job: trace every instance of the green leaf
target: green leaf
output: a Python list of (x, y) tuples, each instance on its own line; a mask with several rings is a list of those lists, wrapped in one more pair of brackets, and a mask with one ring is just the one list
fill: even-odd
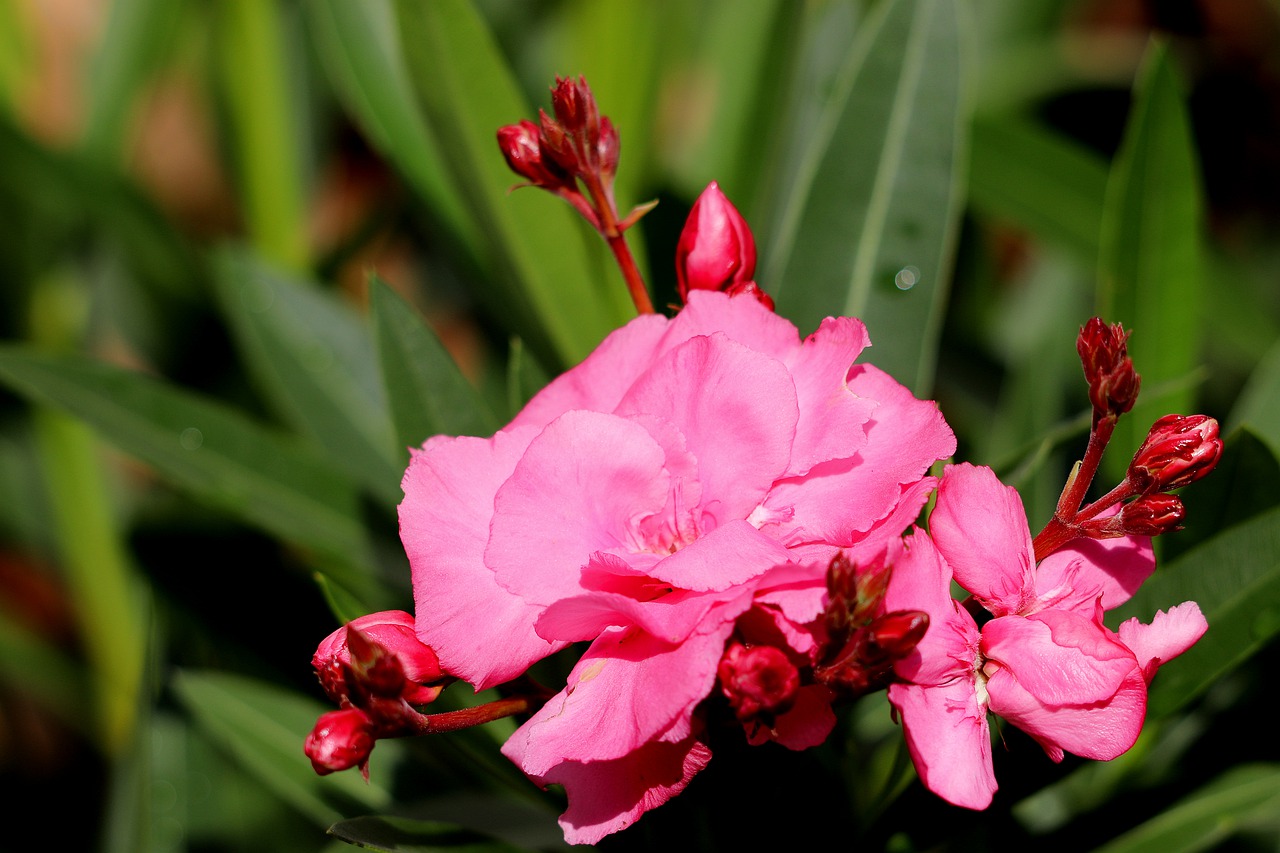
[(269, 789), (317, 823), (327, 825), (340, 819), (348, 809), (383, 810), (391, 803), (391, 794), (379, 780), (392, 778), (391, 770), (401, 759), (400, 743), (385, 740), (378, 743), (369, 765), (378, 769), (367, 784), (358, 771), (340, 772), (322, 777), (316, 774), (302, 749), (303, 741), (319, 716), (333, 707), (267, 683), (230, 673), (182, 670), (175, 674), (172, 687), (196, 725)]
[(413, 309), (383, 281), (375, 275), (370, 278), (370, 295), (375, 339), (382, 379), (400, 447), (419, 447), (428, 436), (438, 434), (487, 436), (500, 427), (485, 401), (462, 373), (433, 331)]
[(416, 103), (397, 36), (394, 13), (388, 0), (363, 0), (359, 4), (338, 0), (318, 0), (299, 6), (325, 59), (324, 69), (332, 75), (338, 93), (378, 149), (391, 161), (430, 210), (460, 237), (471, 254), (476, 256), (481, 239), (473, 221), (466, 217), (445, 172), (438, 145)]
[(1199, 174), (1187, 113), (1167, 48), (1157, 42), (1150, 50), (1136, 84), (1134, 105), (1108, 183), (1102, 222), (1098, 301), (1099, 315), (1109, 322), (1120, 322), (1133, 333), (1127, 348), (1143, 381), (1143, 392), (1132, 412), (1120, 420), (1104, 465), (1117, 480), (1154, 420), (1168, 413), (1190, 414), (1195, 396), (1190, 388), (1170, 388), (1164, 384), (1186, 379), (1200, 365), (1202, 320), (1202, 222)]
[(1068, 251), (1089, 265), (1094, 264), (1099, 252), (1099, 230), (1107, 181), (1107, 166), (1101, 158), (1084, 147), (1029, 120), (1005, 115), (975, 117), (972, 128), (968, 199), (974, 208), (989, 216), (1007, 220)]
[(536, 115), (521, 96), (511, 72), (479, 15), (469, 2), (425, 3), (397, 2), (402, 43), (416, 89), (458, 193), (481, 232), (492, 241), (483, 249), (491, 258), (492, 287), (481, 293), (491, 310), (534, 347), (565, 365), (579, 362), (609, 331), (625, 322), (634, 312), (619, 273), (605, 275), (587, 246), (599, 257), (599, 238), (579, 222), (566, 204), (532, 188), (510, 192), (519, 179), (508, 169), (494, 139), (498, 128)]
[[(361, 525), (354, 486), (324, 458), (305, 446), (254, 423), (237, 412), (143, 375), (82, 358), (39, 355), (18, 346), (0, 346), (0, 380), (32, 400), (57, 407), (90, 424), (103, 438), (149, 464), (177, 486), (251, 524), (294, 543), (334, 557), (348, 567), (367, 567), (372, 563), (365, 531)], [(362, 589), (361, 576), (353, 572), (340, 580)]]
[(921, 395), (930, 389), (962, 199), (967, 125), (962, 104), (961, 22), (956, 4), (934, 0), (894, 0), (860, 29), (822, 127), (817, 131), (781, 234), (771, 249), (770, 274), (763, 281), (776, 292), (778, 309), (804, 329), (814, 329), (823, 317), (836, 312), (865, 319), (875, 346), (872, 361)]
[(1255, 821), (1272, 819), (1280, 805), (1280, 764), (1252, 764), (1235, 767), (1142, 825), (1097, 849), (1096, 853), (1189, 853), (1213, 848)]
[(215, 265), (218, 293), (243, 355), (264, 392), (264, 397), (290, 422), (313, 437), (336, 466), (361, 483), (386, 506), (393, 507), (399, 502), (402, 467), (393, 451), (393, 431), (378, 376), (373, 344), (362, 318), (349, 306), (314, 286), (283, 275), (248, 252), (221, 252)]
[(1159, 567), (1126, 604), (1109, 614), (1106, 622), (1113, 627), (1131, 616), (1150, 623), (1154, 613), (1185, 601), (1197, 601), (1209, 625), (1208, 631), (1188, 652), (1161, 667), (1150, 689), (1148, 712), (1153, 718), (1168, 714), (1209, 688), (1215, 681), (1253, 655), (1280, 632), (1280, 508), (1274, 508), (1226, 530), (1168, 564)]
[(1269, 446), (1273, 454), (1280, 458), (1280, 343), (1273, 345), (1261, 363), (1254, 369), (1237, 399), (1235, 407), (1231, 413), (1228, 426), (1233, 432), (1236, 427), (1249, 426)]
[(88, 679), (83, 667), (53, 645), (27, 628), (5, 608), (0, 610), (0, 677), (7, 691), (27, 693), (60, 720), (85, 735), (94, 734), (89, 730), (93, 721), (84, 714), (84, 698), (88, 689)]

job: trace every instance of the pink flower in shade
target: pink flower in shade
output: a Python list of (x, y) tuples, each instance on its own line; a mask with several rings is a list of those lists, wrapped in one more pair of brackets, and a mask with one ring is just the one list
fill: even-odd
[[(901, 683), (890, 685), (888, 697), (901, 715), (910, 752), (925, 786), (953, 804), (978, 809), (988, 805), (996, 788), (992, 767), (988, 711), (1029, 733), (1055, 762), (1068, 753), (1108, 761), (1130, 748), (1141, 730), (1146, 709), (1146, 686), (1158, 666), (1188, 649), (1208, 627), (1194, 601), (1157, 614), (1150, 626), (1131, 619), (1116, 634), (1102, 625), (1103, 612), (1124, 602), (1155, 567), (1148, 539), (1137, 537), (1076, 541), (1035, 564), (1027, 521), (1016, 491), (1001, 484), (989, 469), (965, 465), (949, 466), (939, 487), (937, 504), (930, 518), (930, 537), (919, 531), (908, 539), (906, 554), (896, 563), (885, 601), (886, 609), (915, 608), (929, 613), (931, 627), (912, 655), (896, 664)], [(953, 578), (993, 615), (982, 625), (949, 594)]]
[[(574, 642), (591, 643), (561, 690), (510, 738), (503, 751), (539, 784), (562, 783), (570, 802), (561, 822), (569, 843), (591, 843), (624, 827), (680, 791), (709, 758), (696, 708), (716, 688), (718, 668), (732, 637), (746, 646), (771, 644), (795, 662), (811, 664), (819, 651), (826, 566), (841, 548), (871, 548), (896, 537), (915, 519), (934, 484), (927, 467), (954, 451), (954, 438), (933, 403), (919, 401), (877, 368), (853, 363), (869, 340), (860, 321), (830, 317), (808, 338), (755, 300), (696, 290), (676, 318), (644, 314), (610, 335), (586, 360), (551, 383), (505, 428), (490, 438), (436, 436), (413, 452), (400, 509), (401, 535), (412, 564), (419, 638), (435, 650), (444, 669), (481, 689), (510, 681), (538, 660)], [(810, 683), (776, 705), (776, 720), (753, 720), (747, 731), (753, 741), (772, 739), (799, 750), (823, 741), (834, 722), (827, 688)]]

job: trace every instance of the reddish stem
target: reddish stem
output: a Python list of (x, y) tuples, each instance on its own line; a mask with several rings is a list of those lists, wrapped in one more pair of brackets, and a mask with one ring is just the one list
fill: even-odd
[(582, 178), (594, 202), (599, 219), (599, 230), (606, 240), (622, 273), (634, 304), (639, 314), (655, 313), (647, 288), (623, 235), (623, 230), (619, 225), (613, 202), (597, 176), (587, 175)]
[(1117, 419), (1115, 414), (1109, 413), (1099, 416), (1095, 413), (1087, 448), (1083, 458), (1066, 485), (1060, 497), (1053, 517), (1032, 542), (1037, 563), (1073, 539), (1085, 535), (1077, 523), (1106, 507), (1095, 504), (1088, 508), (1088, 515), (1082, 516), (1080, 508), (1097, 471), (1104, 451), (1113, 433)]
[(545, 697), (528, 695), (518, 695), (500, 699), (470, 708), (432, 714), (415, 713), (410, 719), (413, 725), (413, 730), (406, 733), (417, 735), (433, 734), (460, 730), (529, 711), (538, 707), (545, 701)]

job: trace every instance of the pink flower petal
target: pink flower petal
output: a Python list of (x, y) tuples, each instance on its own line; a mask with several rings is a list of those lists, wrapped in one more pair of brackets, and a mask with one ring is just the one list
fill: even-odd
[(615, 411), (621, 415), (648, 415), (670, 422), (684, 435), (688, 449), (696, 459), (702, 488), (702, 509), (715, 521), (707, 527), (733, 519), (745, 519), (757, 507), (771, 484), (787, 467), (798, 415), (795, 388), (783, 364), (717, 333), (709, 337), (695, 337), (666, 352), (632, 387)]
[(1044, 558), (1037, 567), (1035, 574), (1035, 589), (1040, 608), (1050, 607), (1077, 611), (1087, 616), (1093, 612), (1094, 604), (1100, 596), (1104, 610), (1111, 610), (1126, 602), (1155, 569), (1155, 560), (1150, 537), (1119, 537), (1104, 540), (1078, 539)]
[(993, 771), (990, 734), (985, 709), (979, 706), (972, 680), (959, 679), (942, 686), (929, 688), (910, 684), (891, 684), (888, 690), (888, 698), (901, 716), (908, 748), (922, 781), (928, 789), (952, 804), (972, 809), (984, 809), (989, 806), (997, 787)]
[(749, 742), (753, 745), (759, 745), (769, 741), (774, 741), (791, 750), (799, 751), (820, 745), (826, 741), (836, 723), (836, 717), (832, 709), (833, 694), (824, 686), (815, 684), (801, 687), (796, 696), (795, 703), (791, 709), (779, 716), (772, 728), (761, 726), (753, 730), (754, 724), (746, 724)]
[(870, 418), (877, 405), (877, 401), (856, 395), (847, 387), (846, 378), (854, 361), (869, 341), (864, 325), (856, 319), (828, 317), (786, 363), (795, 385), (800, 415), (787, 476), (803, 476), (817, 463), (851, 457), (865, 445), (867, 439), (863, 426)]
[(1159, 666), (1180, 655), (1196, 643), (1209, 627), (1196, 602), (1188, 601), (1164, 611), (1157, 612), (1151, 625), (1142, 624), (1136, 617), (1121, 624), (1118, 631), (1121, 641), (1133, 651), (1143, 671), (1145, 678), (1149, 683)]
[(923, 686), (936, 686), (958, 680), (967, 681), (973, 691), (980, 633), (972, 617), (950, 595), (951, 573), (929, 537), (919, 529), (906, 538), (906, 550), (894, 563), (884, 601), (884, 611), (919, 610), (929, 614), (929, 626), (923, 638), (910, 655), (896, 663), (895, 671), (899, 677)]
[[(593, 844), (610, 834), (630, 827), (646, 812), (661, 805), (684, 789), (692, 778), (708, 764), (711, 750), (695, 737), (691, 736), (679, 742), (652, 741), (618, 759), (586, 762), (564, 761), (533, 777), (540, 785), (561, 784), (568, 796), (568, 808), (559, 821), (569, 845)], [(520, 764), (519, 753), (504, 748), (503, 752)]]
[(1104, 700), (1092, 703), (1050, 705), (1033, 695), (1020, 680), (1022, 670), (1000, 669), (986, 682), (990, 700), (990, 710), (1031, 735), (1054, 761), (1061, 761), (1064, 751), (1095, 760), (1110, 760), (1127, 751), (1137, 739), (1143, 724), (1146, 705), (1146, 686), (1136, 664), (1117, 687), (1115, 693)]
[(1137, 668), (1133, 654), (1117, 637), (1095, 621), (1067, 611), (1048, 610), (1029, 617), (1008, 616), (995, 618), (983, 626), (981, 649), (986, 658), (1011, 671), (1023, 689), (1047, 706), (1095, 704), (1109, 701)]
[(766, 308), (756, 299), (733, 298), (723, 293), (703, 290), (691, 292), (685, 305), (672, 321), (659, 349), (662, 353), (694, 337), (723, 333), (733, 340), (746, 344), (756, 351), (783, 362), (800, 348), (799, 331), (790, 321)]
[(744, 584), (774, 567), (789, 562), (789, 553), (781, 544), (759, 532), (746, 521), (735, 520), (727, 522), (653, 565), (647, 572), (651, 577), (671, 584), (676, 587), (696, 591), (717, 591)]
[(610, 629), (597, 638), (571, 673), (565, 689), (549, 701), (507, 741), (503, 754), (518, 754), (521, 768), (535, 777), (566, 761), (595, 762), (622, 758), (676, 726), (687, 724), (695, 706), (709, 694), (715, 681), (717, 667), (733, 625), (730, 621), (712, 620), (713, 630), (694, 634), (678, 644), (667, 643), (636, 629)]
[(533, 631), (540, 609), (501, 587), (482, 560), (493, 510), (493, 496), (538, 430), (530, 428), (500, 432), (490, 439), (441, 437), (428, 442), (423, 450), (414, 450), (403, 481), (405, 496), (399, 510), (401, 536), (412, 569), (418, 637), (436, 651), (443, 669), (481, 689), (508, 681), (524, 672), (529, 665), (565, 645), (548, 643)]
[(996, 616), (1018, 613), (1035, 597), (1031, 588), (1033, 563), (1032, 540), (1022, 502), (1016, 490), (1000, 483), (991, 469), (964, 463), (947, 467), (938, 490), (938, 499), (929, 521), (930, 533), (961, 586), (975, 596)]
[(610, 413), (657, 353), (659, 344), (667, 333), (669, 321), (659, 314), (646, 314), (638, 317), (608, 335), (600, 345), (580, 364), (556, 378), (535, 395), (507, 428), (530, 425), (542, 427), (568, 411), (579, 409)]
[[(574, 641), (592, 640), (610, 628), (637, 627), (661, 641), (673, 644), (680, 643), (696, 630), (713, 607), (721, 607), (718, 618), (730, 620), (751, 605), (751, 593), (749, 589), (707, 594), (677, 590), (649, 600), (640, 600), (616, 593), (598, 592), (563, 599), (552, 604), (541, 614), (536, 627), (540, 635), (557, 640)], [(738, 604), (726, 609), (723, 605), (736, 600)]]
[(638, 523), (667, 505), (670, 478), (663, 466), (666, 454), (642, 426), (617, 416), (575, 410), (562, 416), (546, 427), (529, 445), (511, 475), (496, 493), (489, 543), (483, 556), (502, 586), (528, 602), (544, 606), (556, 600), (583, 592), (579, 575), (593, 552), (613, 549), (632, 550)]

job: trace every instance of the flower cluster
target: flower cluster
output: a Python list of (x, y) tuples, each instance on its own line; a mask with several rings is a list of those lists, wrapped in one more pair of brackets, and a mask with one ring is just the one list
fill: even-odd
[[(501, 751), (539, 785), (563, 785), (569, 803), (560, 823), (569, 843), (594, 843), (679, 793), (710, 760), (712, 723), (728, 721), (750, 742), (803, 750), (825, 742), (835, 725), (834, 704), (886, 688), (924, 785), (954, 804), (984, 809), (994, 794), (989, 714), (1027, 731), (1056, 762), (1066, 753), (1109, 760), (1131, 747), (1143, 726), (1147, 686), (1161, 665), (1192, 646), (1208, 626), (1194, 601), (1111, 630), (1102, 621), (1155, 570), (1150, 536), (1177, 528), (1185, 514), (1173, 491), (1211, 470), (1222, 451), (1215, 421), (1197, 415), (1158, 420), (1120, 485), (1087, 507), (1082, 505), (1116, 421), (1131, 409), (1140, 387), (1121, 326), (1090, 320), (1077, 342), (1094, 412), (1089, 444), (1045, 530), (1033, 538), (1018, 494), (985, 468), (951, 463), (938, 480), (928, 472), (955, 452), (955, 437), (937, 409), (861, 358), (871, 339), (860, 320), (830, 316), (804, 338), (755, 283), (756, 246), (746, 222), (713, 182), (694, 204), (676, 250), (679, 309), (672, 318), (644, 309), (534, 397), (506, 427), (489, 437), (432, 436), (412, 452), (399, 513), (401, 538), (411, 566), (416, 619), (399, 611), (360, 619), (323, 642), (313, 663), (326, 691), (341, 707), (319, 721), (305, 748), (319, 772), (366, 764), (376, 738), (443, 731), (514, 714), (522, 721)], [(598, 111), (584, 80), (561, 79), (552, 91), (556, 116), (502, 128), (498, 141), (511, 167), (531, 183), (569, 200), (608, 240), (631, 285), (628, 257), (612, 199), (618, 133)], [(504, 687), (504, 699), (456, 713), (420, 712), (452, 678), (481, 690)], [(533, 664), (574, 644), (586, 647), (560, 690), (539, 688), (527, 676)], [(927, 527), (913, 527), (935, 494)], [(953, 581), (970, 597), (952, 598)]]

